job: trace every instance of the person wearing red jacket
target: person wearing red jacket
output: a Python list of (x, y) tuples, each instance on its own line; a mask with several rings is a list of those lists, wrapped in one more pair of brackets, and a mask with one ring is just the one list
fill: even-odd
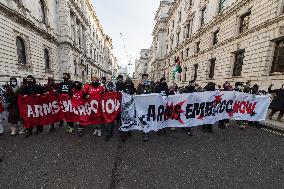
[[(72, 90), (72, 95), (73, 93), (72, 99), (72, 103), (74, 106), (78, 106), (79, 104), (77, 103), (76, 105), (76, 102), (80, 102), (81, 99), (83, 99), (84, 93), (83, 89), (82, 91), (82, 86), (83, 86), (81, 82), (77, 81), (75, 81), (74, 84), (74, 88)], [(78, 123), (78, 136), (81, 137), (83, 136), (84, 127)]]
[[(98, 94), (105, 92), (105, 88), (100, 82), (100, 81), (99, 77), (94, 76), (92, 79), (92, 82), (89, 84), (85, 84), (84, 87), (83, 92), (84, 90), (84, 98), (86, 99), (93, 95)], [(97, 125), (95, 128), (95, 130), (93, 134), (95, 136), (101, 137), (102, 133), (101, 132), (101, 125)]]

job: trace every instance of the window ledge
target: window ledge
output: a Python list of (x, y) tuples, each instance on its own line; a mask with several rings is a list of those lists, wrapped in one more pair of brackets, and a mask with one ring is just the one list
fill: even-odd
[(23, 68), (32, 68), (34, 67), (30, 64), (18, 63), (18, 65), (17, 63), (18, 67)]
[(284, 72), (274, 72), (269, 74), (270, 76), (279, 75), (284, 75)]
[(206, 80), (211, 81), (216, 80), (213, 78), (206, 78)]
[(50, 69), (46, 69), (45, 72), (48, 73), (53, 73), (54, 71)]
[(233, 76), (230, 78), (244, 78), (241, 76)]

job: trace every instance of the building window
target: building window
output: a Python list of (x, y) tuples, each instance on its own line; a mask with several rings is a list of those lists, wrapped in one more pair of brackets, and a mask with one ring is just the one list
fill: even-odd
[(26, 50), (24, 42), (22, 38), (21, 37), (17, 37), (16, 40), (17, 53), (18, 59), (18, 63), (21, 64), (25, 64), (27, 63), (26, 56)]
[(223, 11), (225, 7), (225, 2), (228, 0), (220, 0), (219, 5), (219, 13)]
[(180, 32), (178, 32), (177, 35), (177, 46), (179, 46), (180, 42)]
[(184, 67), (184, 81), (187, 81), (187, 67)]
[(205, 23), (205, 17), (206, 11), (206, 7), (204, 7), (201, 11), (201, 28)]
[(271, 72), (273, 73), (274, 72), (284, 72), (284, 40), (283, 40), (276, 42), (276, 44), (274, 56), (272, 66)]
[(40, 7), (40, 16), (41, 22), (44, 22), (42, 23), (47, 24), (46, 19), (47, 18), (46, 15), (46, 8), (45, 4), (43, 0), (41, 0), (39, 1)]
[(240, 17), (240, 24), (239, 33), (242, 33), (246, 31), (246, 29), (247, 31), (249, 27), (249, 23), (251, 12), (249, 12), (245, 14)]
[(44, 49), (44, 54), (45, 66), (46, 70), (50, 70), (51, 69), (50, 62), (50, 57), (48, 49)]
[(219, 30), (218, 30), (214, 32), (213, 35), (213, 45), (216, 45), (218, 43), (219, 39)]
[(189, 48), (187, 48), (186, 51), (186, 56), (188, 60), (189, 57)]
[(212, 59), (208, 62), (210, 63), (209, 68), (209, 73), (208, 77), (209, 79), (213, 79), (214, 77), (215, 65), (216, 59)]
[(191, 26), (190, 22), (189, 22), (186, 27), (186, 38), (189, 38), (190, 34)]
[(172, 28), (174, 28), (175, 23), (173, 19), (172, 22)]
[(240, 51), (235, 53), (235, 58), (233, 72), (233, 76), (241, 76), (243, 63), (244, 57), (244, 55), (245, 51), (243, 50)]
[(195, 82), (198, 76), (198, 64), (195, 64), (194, 67), (194, 71), (193, 80), (195, 80)]
[(179, 22), (181, 22), (182, 14), (181, 10), (179, 13)]
[(200, 42), (196, 42), (196, 53), (199, 53), (200, 51)]
[(75, 59), (74, 62), (74, 73), (77, 74), (77, 63)]
[(192, 6), (193, 4), (193, 0), (189, 0), (189, 5)]
[(184, 52), (182, 50), (181, 55), (182, 61), (184, 61)]

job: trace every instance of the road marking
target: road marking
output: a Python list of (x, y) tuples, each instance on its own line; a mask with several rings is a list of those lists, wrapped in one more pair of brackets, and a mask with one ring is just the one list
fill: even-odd
[(271, 129), (265, 128), (260, 128), (263, 130), (267, 132), (272, 133), (276, 135), (284, 137), (284, 133), (279, 131), (275, 131)]

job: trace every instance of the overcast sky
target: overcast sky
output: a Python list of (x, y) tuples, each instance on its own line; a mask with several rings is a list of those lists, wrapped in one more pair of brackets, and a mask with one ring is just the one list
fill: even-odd
[(122, 33), (126, 46), (128, 53), (133, 65), (132, 64), (131, 73), (134, 69), (134, 63), (136, 58), (139, 59), (139, 53), (141, 49), (150, 48), (152, 40), (152, 32), (154, 25), (154, 19), (155, 13), (159, 5), (160, 0), (93, 0), (95, 9), (98, 16), (106, 34), (107, 34), (113, 39), (114, 53), (118, 59), (119, 65), (123, 66), (127, 66), (128, 62), (122, 39), (121, 38), (120, 33)]

